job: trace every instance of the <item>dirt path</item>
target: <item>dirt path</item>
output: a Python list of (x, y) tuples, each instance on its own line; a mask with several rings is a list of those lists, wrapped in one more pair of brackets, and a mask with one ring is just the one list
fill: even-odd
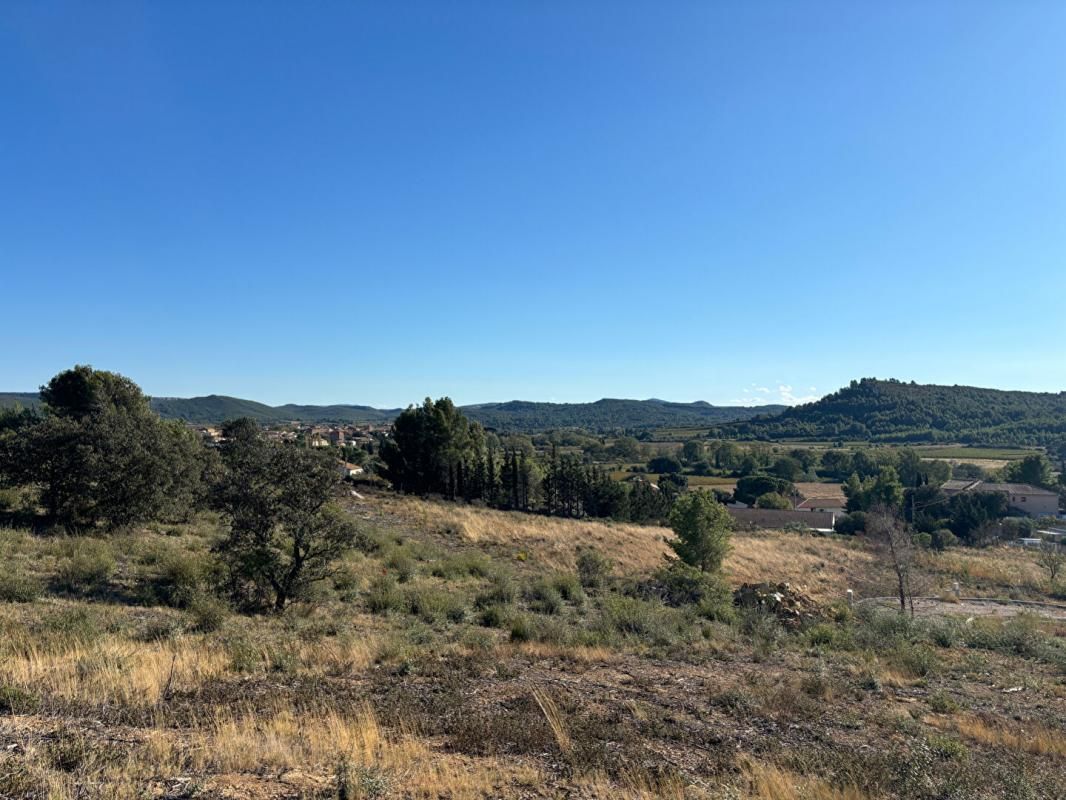
[[(965, 598), (957, 602), (948, 602), (933, 598), (921, 598), (914, 601), (915, 616), (924, 617), (947, 616), (984, 617), (1011, 617), (1024, 612), (1032, 613), (1052, 619), (1066, 621), (1066, 605), (1034, 602), (971, 598)], [(887, 607), (898, 607), (898, 601), (894, 598), (870, 598), (867, 602)]]

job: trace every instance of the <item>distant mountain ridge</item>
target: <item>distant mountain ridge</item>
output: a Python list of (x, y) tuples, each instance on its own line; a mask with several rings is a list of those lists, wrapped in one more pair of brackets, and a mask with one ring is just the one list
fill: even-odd
[(995, 446), (1066, 446), (1066, 392), (1054, 393), (1011, 391), (973, 387), (907, 383), (899, 381), (864, 378), (815, 402), (789, 408), (776, 415), (762, 415), (722, 426), (714, 432), (722, 437), (756, 439), (855, 440), (889, 442), (943, 442)]
[(240, 417), (249, 417), (261, 423), (278, 423), (292, 421), (311, 423), (345, 423), (349, 424), (390, 423), (398, 414), (400, 409), (378, 409), (367, 406), (338, 404), (322, 406), (290, 404), (272, 406), (254, 401), (219, 395), (210, 395), (205, 397), (185, 398), (152, 398), (152, 407), (164, 418), (182, 419), (189, 422), (203, 424), (216, 423)]
[[(704, 402), (680, 403), (657, 400), (602, 399), (591, 403), (555, 403), (520, 401), (479, 404), (461, 407), (464, 413), (485, 426), (508, 432), (526, 433), (556, 428), (580, 428), (596, 431), (637, 430), (670, 427), (712, 426), (783, 410), (784, 406), (772, 405), (753, 407), (719, 407)], [(267, 425), (295, 421), (307, 423), (389, 424), (403, 409), (379, 409), (367, 406), (341, 404), (324, 406), (291, 404), (272, 406), (254, 401), (219, 395), (210, 395), (196, 398), (151, 398), (152, 407), (164, 418), (179, 419), (196, 424), (211, 424), (239, 417), (249, 417)], [(36, 408), (40, 403), (37, 393), (0, 393), (0, 406), (18, 404)]]
[(756, 407), (732, 406), (714, 406), (704, 401), (686, 403), (657, 400), (634, 400), (605, 398), (591, 403), (556, 403), (521, 401), (480, 404), (462, 407), (463, 413), (486, 427), (519, 432), (530, 432), (554, 428), (581, 428), (593, 431), (631, 430), (670, 427), (709, 427), (732, 421), (748, 419), (760, 414), (776, 413), (786, 409), (781, 404)]

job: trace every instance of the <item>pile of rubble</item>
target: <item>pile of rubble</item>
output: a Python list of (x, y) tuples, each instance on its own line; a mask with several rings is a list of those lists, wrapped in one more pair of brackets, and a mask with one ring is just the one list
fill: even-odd
[(741, 607), (761, 609), (776, 616), (787, 626), (798, 626), (804, 622), (815, 619), (818, 615), (817, 607), (814, 601), (797, 588), (788, 583), (765, 583), (745, 583), (734, 591), (734, 604)]

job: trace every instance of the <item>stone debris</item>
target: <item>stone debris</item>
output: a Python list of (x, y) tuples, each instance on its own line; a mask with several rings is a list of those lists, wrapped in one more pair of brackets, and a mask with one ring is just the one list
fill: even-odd
[(777, 616), (787, 626), (797, 626), (806, 621), (817, 618), (818, 610), (815, 602), (798, 588), (788, 583), (765, 583), (745, 583), (734, 591), (734, 604), (741, 607), (762, 609)]

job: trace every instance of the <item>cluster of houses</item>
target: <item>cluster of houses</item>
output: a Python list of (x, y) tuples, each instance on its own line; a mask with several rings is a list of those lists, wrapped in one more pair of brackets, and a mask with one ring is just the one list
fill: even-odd
[(308, 445), (312, 447), (337, 447), (350, 446), (363, 447), (374, 443), (374, 434), (386, 430), (380, 426), (366, 425), (326, 426), (304, 426), (297, 428), (295, 433), (302, 434)]
[[(268, 440), (280, 442), (293, 442), (302, 441), (306, 446), (315, 448), (372, 447), (375, 441), (374, 435), (385, 430), (382, 426), (364, 425), (325, 426), (301, 424), (294, 422), (289, 425), (264, 429), (261, 434)], [(224, 438), (222, 428), (215, 426), (194, 426), (195, 430), (210, 444), (216, 445), (222, 442)], [(362, 466), (338, 458), (338, 471), (342, 478), (355, 478), (363, 475), (365, 471)]]
[[(302, 439), (307, 446), (319, 448), (351, 446), (361, 447), (372, 445), (375, 440), (375, 434), (385, 433), (385, 428), (368, 424), (335, 426), (307, 425), (294, 422), (289, 425), (267, 428), (262, 431), (262, 435), (269, 440), (280, 441), (297, 441)], [(224, 437), (220, 426), (194, 426), (195, 430), (208, 442), (219, 444)]]

